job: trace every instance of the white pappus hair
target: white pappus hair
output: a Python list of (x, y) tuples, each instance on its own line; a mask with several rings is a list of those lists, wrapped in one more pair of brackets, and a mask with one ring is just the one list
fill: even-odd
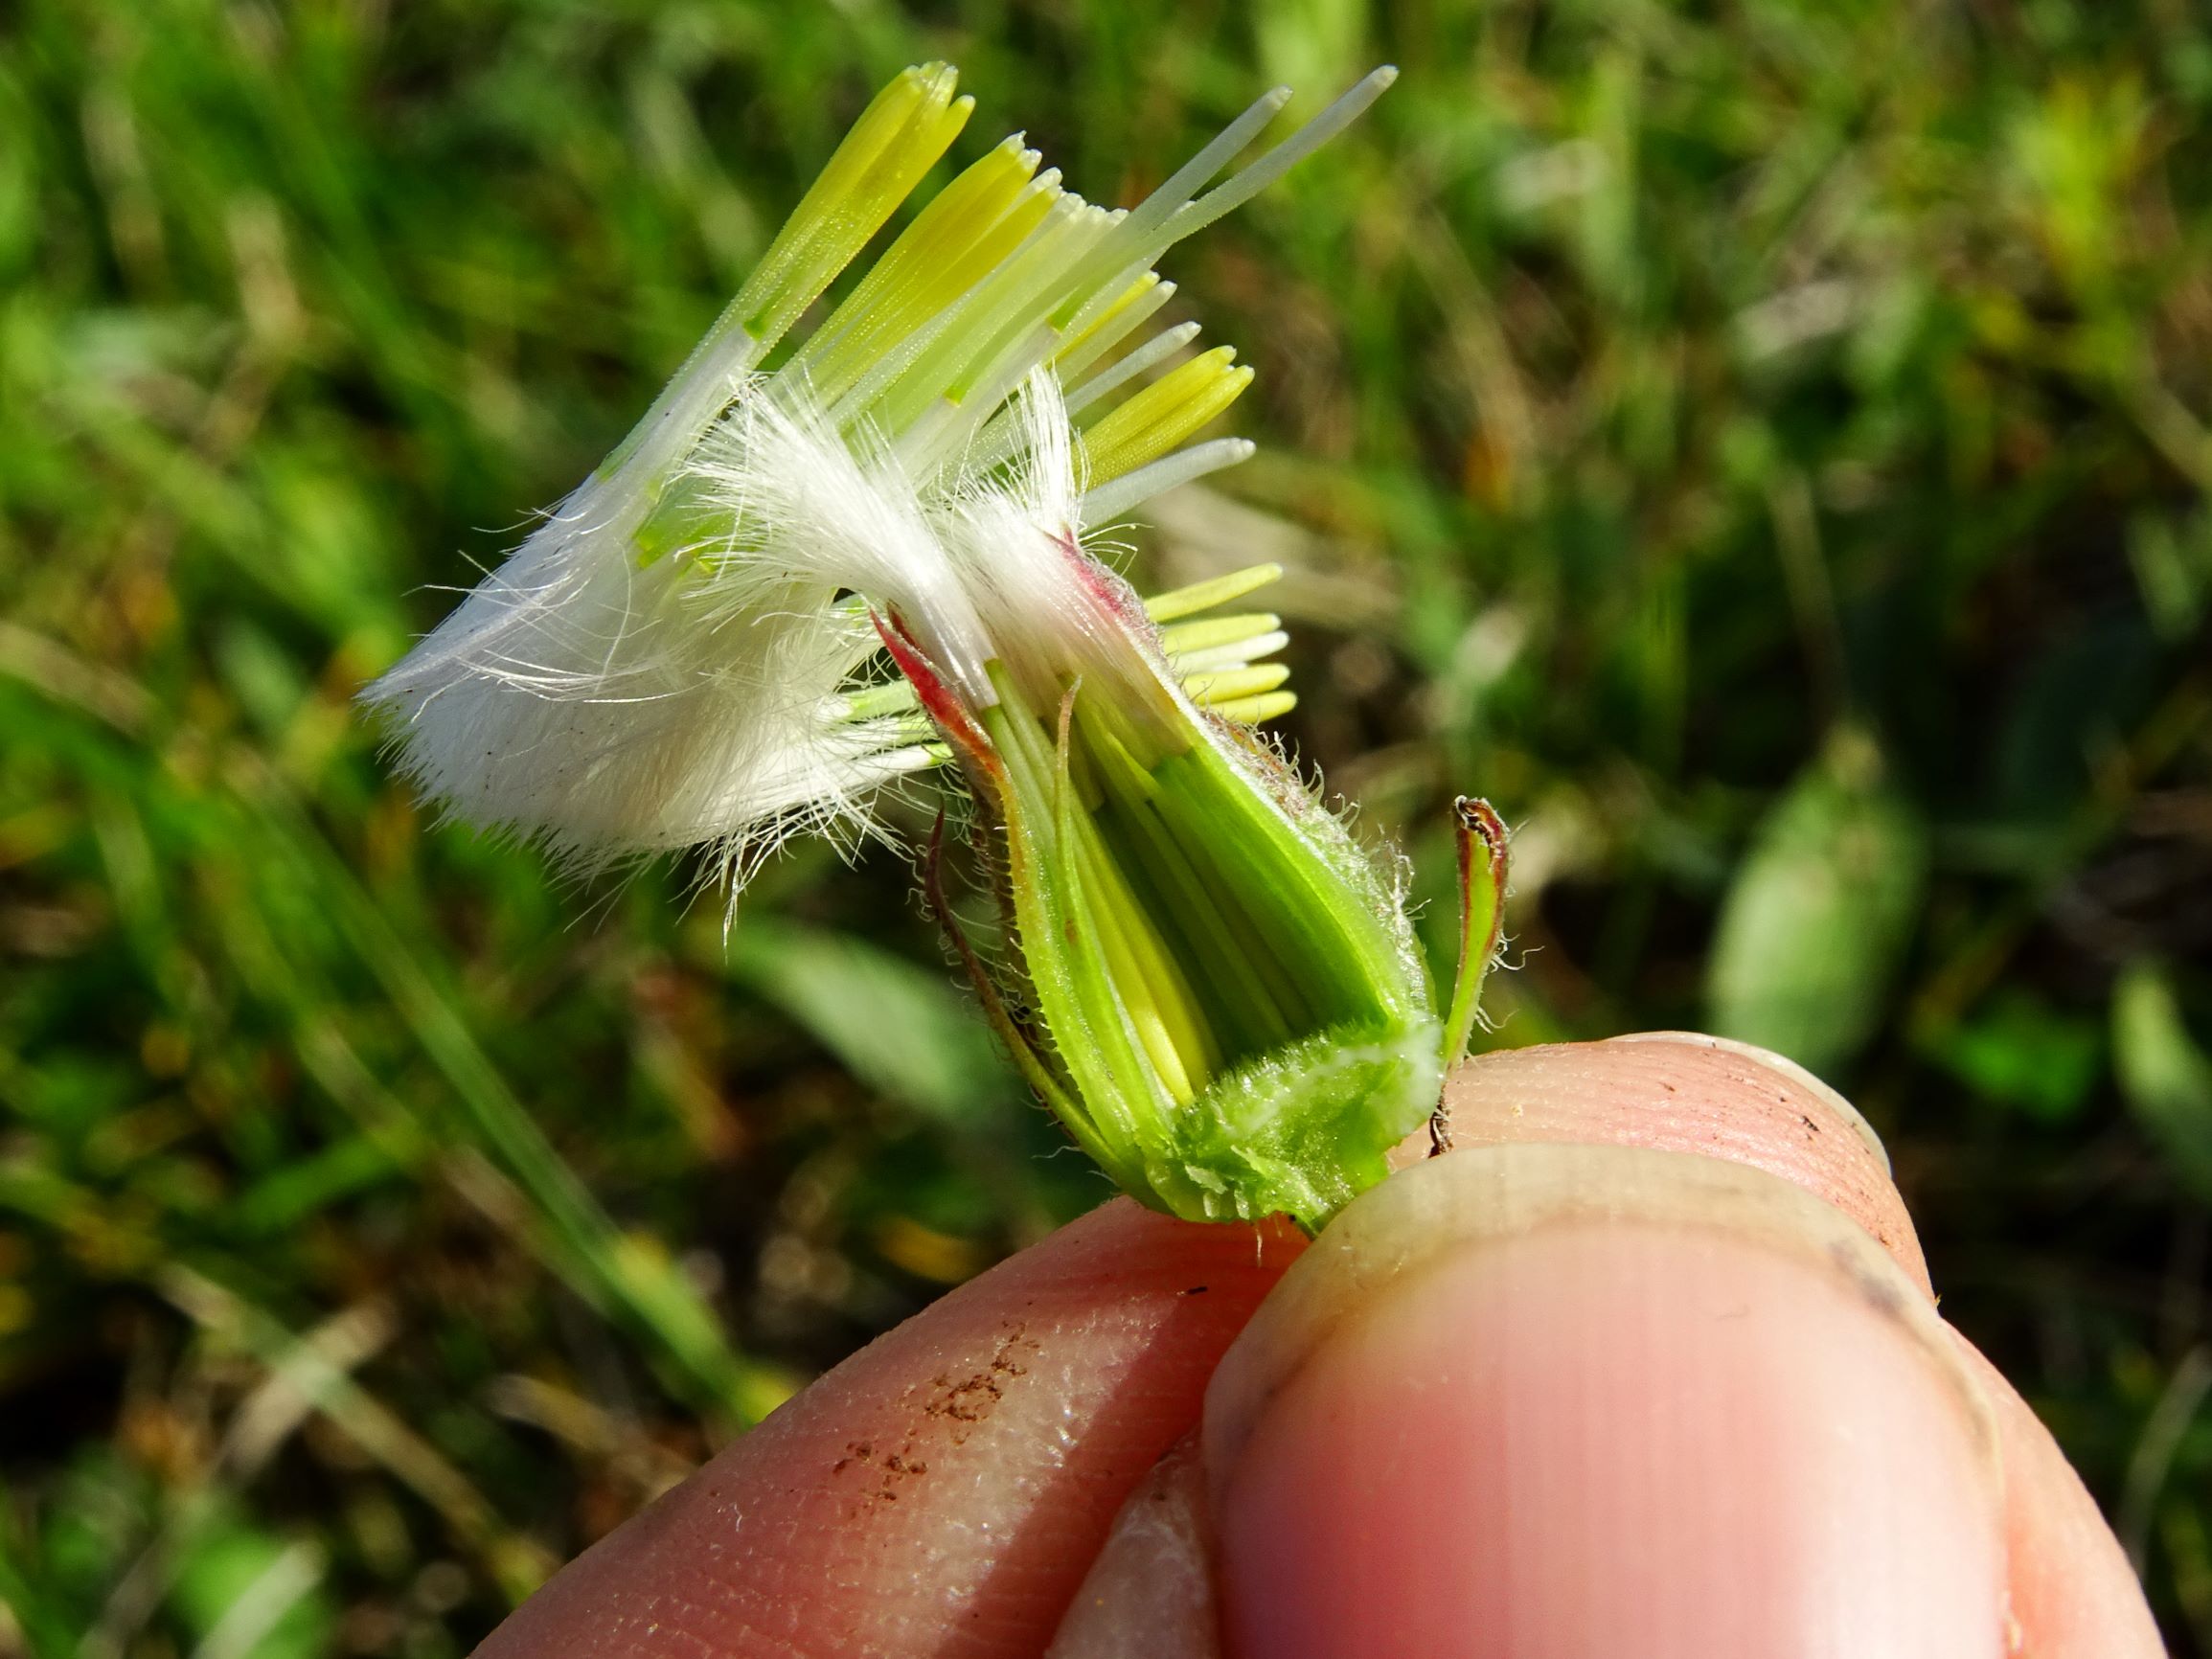
[(1036, 373), (1009, 412), (1017, 437), (988, 468), (953, 466), (922, 489), (870, 433), (846, 434), (791, 381), (748, 380), (670, 482), (717, 532), (651, 558), (638, 553), (643, 490), (614, 509), (588, 484), (363, 697), (387, 719), (402, 773), (451, 816), (542, 844), (569, 865), (588, 871), (638, 855), (700, 847), (735, 893), (769, 852), (794, 833), (829, 832), (847, 845), (886, 831), (870, 807), (885, 786), (934, 767), (943, 753), (916, 701), (891, 686), (870, 611), (894, 612), (964, 703), (978, 709), (997, 700), (985, 668), (995, 659), (1033, 687), (1083, 673), (1099, 690), (1129, 676), (1173, 687), (1164, 659), (1131, 640), (1156, 638), (1131, 593), (1079, 548), (1084, 502), (1080, 452), (1057, 381)]
[(609, 510), (595, 484), (582, 489), (401, 661), (361, 694), (386, 721), (401, 772), (451, 816), (543, 845), (567, 865), (588, 871), (644, 854), (705, 845), (735, 885), (788, 835), (810, 830), (876, 831), (867, 805), (880, 785), (934, 764), (926, 726), (909, 712), (857, 718), (848, 694), (865, 686), (879, 647), (864, 607), (841, 598), (845, 589), (876, 597), (903, 562), (922, 567), (890, 593), (896, 602), (920, 602), (936, 555), (910, 501), (868, 484), (851, 455), (818, 422), (771, 411), (756, 381), (746, 387), (684, 475), (744, 505), (734, 535), (642, 559), (633, 537), (644, 511), (633, 500)]

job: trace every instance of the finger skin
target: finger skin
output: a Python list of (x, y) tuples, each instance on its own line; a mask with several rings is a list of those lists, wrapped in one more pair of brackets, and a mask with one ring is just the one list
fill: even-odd
[(1220, 1355), (1299, 1247), (1287, 1232), (1176, 1222), (1118, 1199), (949, 1295), (834, 1370), (551, 1580), (479, 1649), (489, 1659), (696, 1659), (701, 1656), (929, 1654), (935, 1659), (1034, 1659), (1044, 1648), (1127, 1494), (1197, 1421), (1204, 1385)]
[[(1997, 1659), (2003, 1651), (1998, 1532), (1941, 1389), (1842, 1287), (1769, 1256), (1681, 1233), (1560, 1238), (1448, 1265), (1376, 1311), (1367, 1329), (1331, 1348), (1265, 1421), (1219, 1520), (1230, 1654), (1361, 1659), (1419, 1653), (1432, 1659), (1674, 1659), (1828, 1652), (1896, 1659)], [(1465, 1330), (1489, 1338), (1488, 1354), (1469, 1352)]]
[(2045, 1426), (1993, 1365), (1955, 1331), (1951, 1338), (1974, 1373), (1997, 1420), (2006, 1477), (2004, 1516), (2011, 1614), (2022, 1659), (2157, 1659), (2166, 1652), (2137, 1580), (2101, 1511)]
[[(1712, 1261), (1677, 1261), (1682, 1241), (1653, 1233), (1599, 1273), (1525, 1261), (1473, 1303), (1434, 1282), (1399, 1304), (1415, 1309), (1387, 1342), (1372, 1332), (1338, 1352), (1338, 1365), (1383, 1355), (1318, 1408), (1328, 1384), (1308, 1383), (1309, 1443), (1275, 1463), (1278, 1489), (1230, 1495), (1288, 1533), (1247, 1527), (1223, 1576), (1245, 1651), (1453, 1652), (1468, 1609), (1447, 1607), (1447, 1632), (1414, 1623), (1439, 1611), (1430, 1591), (1483, 1570), (1482, 1534), (1510, 1529), (1487, 1559), (1528, 1606), (1548, 1593), (1561, 1615), (1510, 1652), (1557, 1653), (1579, 1630), (1601, 1650), (1657, 1652), (1654, 1620), (1700, 1584), (1712, 1625), (1676, 1630), (1691, 1651), (1782, 1651), (1755, 1623), (1827, 1593), (1839, 1618), (1917, 1608), (1915, 1631), (1859, 1628), (1862, 1651), (1904, 1654), (1909, 1640), (2004, 1642), (2005, 1651), (2043, 1659), (2144, 1659), (2162, 1650), (2139, 1589), (2093, 1503), (2034, 1414), (1933, 1312), (1921, 1253), (1880, 1152), (1855, 1113), (1816, 1080), (1730, 1045), (1671, 1035), (1488, 1056), (1455, 1076), (1448, 1096), (1457, 1145), (1696, 1151), (1783, 1178), (1877, 1238), (1897, 1268), (1890, 1291), (1856, 1307), (1832, 1280), (1775, 1294), (1772, 1274), (1741, 1261), (1724, 1295)], [(1974, 1483), (1929, 1474), (1950, 1457), (1942, 1423), (1910, 1379), (1926, 1368), (1971, 1395), (2000, 1501), (2006, 1587), (1987, 1587), (1986, 1543), (1961, 1550)], [(1087, 1654), (1181, 1652), (1140, 1600), (1123, 1599), (1129, 1643), (1112, 1645), (1113, 1550), (1072, 1611)], [(1589, 1538), (1608, 1525), (1617, 1536), (1589, 1584), (1530, 1582), (1528, 1564), (1590, 1565)], [(1882, 1331), (1909, 1298), (1923, 1360), (1902, 1366)], [(1851, 1517), (1855, 1500), (1873, 1551), (1849, 1524), (1826, 1549), (1774, 1550)], [(1763, 1277), (1766, 1320), (1783, 1337), (1718, 1358), (1747, 1333)], [(1333, 1594), (1349, 1587), (1353, 1631), (1323, 1642)], [(1734, 1550), (1714, 1549), (1731, 1504), (1755, 1515)], [(1700, 1334), (1699, 1282), (1729, 1312)], [(1349, 1547), (1297, 1554), (1325, 1524)], [(1895, 1517), (1881, 1511), (1886, 1490), (1920, 1494)], [(1910, 1591), (1906, 1575), (1940, 1563), (1949, 1575)], [(1623, 1183), (1600, 1176), (1605, 1208), (1623, 1206)], [(1609, 1464), (1608, 1504), (1592, 1507), (1594, 1476)], [(1986, 1586), (1967, 1607), (1942, 1594), (1979, 1581)], [(1635, 1574), (1648, 1588), (1640, 1602), (1621, 1594)]]
[[(1176, 1224), (1118, 1200), (958, 1291), (832, 1373), (667, 1498), (588, 1552), (522, 1608), (481, 1651), (495, 1656), (874, 1653), (1038, 1654), (1122, 1503), (1166, 1447), (1196, 1425), (1205, 1378), (1300, 1245), (1292, 1236)], [(1740, 1052), (1681, 1040), (1525, 1050), (1485, 1057), (1453, 1079), (1454, 1133), (1462, 1146), (1546, 1142), (1695, 1150), (1768, 1170), (1853, 1216), (1922, 1287), (1926, 1270), (1904, 1212), (1855, 1123), (1800, 1076), (1767, 1072)], [(2116, 1545), (2049, 1437), (2016, 1395), (1988, 1385), (2005, 1450), (2005, 1541), (2012, 1562), (2016, 1651), (2041, 1659), (2136, 1658), (2162, 1650)], [(1145, 1655), (1168, 1652), (1157, 1629), (1133, 1619)]]
[(1205, 1423), (1228, 1654), (1274, 1659), (1606, 1659), (1808, 1654), (1911, 1659), (1998, 1659), (2005, 1652), (1996, 1438), (1936, 1316), (1896, 1262), (1831, 1208), (1763, 1171), (1677, 1151), (1541, 1144), (1459, 1152), (1404, 1174), (1350, 1208), (1288, 1275), (1217, 1374)]
[(1178, 1443), (1130, 1495), (1065, 1616), (1044, 1659), (1118, 1659), (1133, 1653), (1147, 1659), (1220, 1659), (1212, 1537), (1202, 1455), (1195, 1435)]
[[(1447, 1091), (1454, 1141), (1460, 1147), (1541, 1142), (1635, 1146), (1707, 1152), (1767, 1170), (1816, 1193), (1867, 1229), (1924, 1289), (1928, 1279), (1919, 1241), (1881, 1159), (1869, 1155), (1855, 1120), (1838, 1119), (1829, 1091), (1789, 1067), (1765, 1068), (1736, 1047), (1683, 1034), (1652, 1034), (1589, 1045), (1552, 1045), (1497, 1053), (1461, 1069)], [(2001, 1443), (2011, 1625), (2018, 1652), (2033, 1659), (2138, 1659), (2165, 1652), (2137, 1580), (2099, 1510), (2043, 1423), (1989, 1362), (1955, 1333), (1995, 1418)]]
[(1927, 1294), (1929, 1277), (1919, 1240), (1881, 1156), (1854, 1112), (1827, 1088), (1793, 1066), (1782, 1071), (1750, 1057), (1744, 1047), (1683, 1034), (1652, 1034), (1593, 1044), (1544, 1045), (1492, 1054), (1457, 1072), (1446, 1095), (1455, 1147), (1560, 1142), (1694, 1152), (1764, 1170), (1828, 1201), (1881, 1243)]

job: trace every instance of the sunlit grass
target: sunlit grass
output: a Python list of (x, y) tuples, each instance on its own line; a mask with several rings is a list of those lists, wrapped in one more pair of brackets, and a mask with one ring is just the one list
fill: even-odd
[(258, 9), (172, 0), (137, 8), (28, 7), (0, 44), (0, 1591), (34, 1654), (464, 1650), (530, 1584), (822, 1365), (1105, 1191), (1020, 1096), (889, 859), (832, 884), (816, 852), (771, 865), (730, 938), (680, 871), (564, 888), (534, 858), (422, 823), (371, 752), (349, 699), (620, 437), (733, 292), (868, 91), (907, 61), (950, 58), (990, 116), (952, 162), (1019, 125), (1100, 200), (1130, 200), (1266, 84), (1334, 87), (1374, 60), (1406, 70), (1371, 120), (1168, 270), (1257, 377), (1225, 423), (1268, 443), (1220, 494), (1177, 497), (1138, 553), (1152, 590), (1278, 559), (1265, 603), (1295, 626), (1296, 740), (1417, 856), (1435, 962), (1452, 961), (1450, 799), (1483, 793), (1516, 830), (1497, 1043), (1716, 1022), (1800, 1051), (1855, 1092), (1890, 1144), (1952, 1315), (2023, 1383), (2140, 1551), (2178, 1652), (2212, 1650), (2212, 1439), (2201, 1404), (2207, 1001), (2212, 599), (2212, 34), (2187, 7), (2062, 1), (2010, 8), (1525, 6), (1301, 9), (1253, 34), (1189, 7), (972, 8), (923, 28), (863, 6), (764, 22), (746, 8)]

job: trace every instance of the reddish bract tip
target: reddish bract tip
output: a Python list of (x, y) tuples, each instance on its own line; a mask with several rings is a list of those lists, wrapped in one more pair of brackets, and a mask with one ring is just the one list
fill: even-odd
[(995, 776), (999, 765), (988, 739), (920, 647), (898, 620), (871, 608), (869, 616), (885, 648), (903, 677), (913, 686), (924, 709), (947, 740), (959, 749), (966, 763)]

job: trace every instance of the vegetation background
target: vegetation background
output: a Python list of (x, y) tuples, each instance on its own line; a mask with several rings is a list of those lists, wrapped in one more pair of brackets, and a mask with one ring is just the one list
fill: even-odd
[(1354, 135), (1168, 263), (1189, 310), (1261, 370), (1234, 421), (1266, 447), (1215, 493), (1175, 497), (1138, 559), (1155, 580), (1281, 557), (1303, 704), (1288, 728), (1447, 907), (1446, 803), (1479, 788), (1520, 828), (1498, 1044), (1710, 1025), (1796, 1053), (1854, 1094), (1887, 1139), (1952, 1317), (2016, 1376), (2109, 1509), (2180, 1655), (2212, 1653), (2212, 24), (2189, 0), (1462, 0), (1109, 3), (461, 0), (19, 0), (0, 25), (0, 1648), (43, 1656), (458, 1655), (552, 1568), (855, 1344), (1104, 1194), (995, 1059), (889, 856), (777, 862), (730, 932), (680, 870), (577, 892), (527, 855), (428, 824), (384, 771), (348, 699), (619, 438), (720, 306), (869, 91), (910, 60), (952, 58), (982, 104), (955, 160), (1021, 126), (1093, 198), (1128, 201), (1268, 82), (1323, 97), (1383, 58), (1406, 75)]

